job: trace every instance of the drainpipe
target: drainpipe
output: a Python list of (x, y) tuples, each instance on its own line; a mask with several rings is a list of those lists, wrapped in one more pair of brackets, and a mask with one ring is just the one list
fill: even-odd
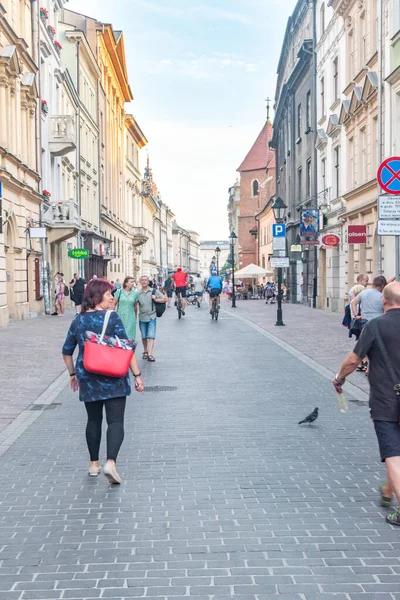
[[(80, 162), (81, 150), (81, 137), (80, 133), (81, 129), (81, 118), (80, 95), (80, 42), (78, 39), (77, 44), (77, 93), (79, 100), (77, 115), (77, 161), (78, 179), (77, 194), (78, 208), (80, 217), (82, 216), (81, 203), (81, 166)], [(83, 277), (85, 276), (84, 269), (84, 261), (79, 259), (79, 268), (80, 276)], [(81, 229), (78, 234), (78, 247), (81, 248), (84, 243), (84, 240)], [(100, 170), (98, 174), (100, 177)]]
[[(32, 2), (32, 11), (31, 15), (32, 23), (32, 32), (33, 38), (32, 51), (33, 59), (38, 69), (36, 76), (36, 80), (39, 96), (37, 100), (36, 115), (36, 171), (42, 181), (42, 151), (41, 128), (41, 85), (39, 72), (40, 66), (40, 37), (39, 33), (40, 29), (40, 17), (38, 1)], [(51, 310), (49, 283), (48, 248), (48, 238), (41, 238), (42, 264), (42, 273), (43, 295), (45, 314), (50, 316)], [(40, 206), (40, 225), (45, 227), (44, 220), (44, 208), (42, 202)], [(28, 279), (27, 281), (27, 297), (28, 295)]]
[[(381, 164), (383, 160), (383, 104), (382, 106), (383, 98), (383, 41), (382, 37), (383, 19), (383, 4), (382, 0), (377, 0), (378, 24), (378, 76), (379, 80), (378, 87), (378, 163)], [(382, 236), (378, 236), (378, 274), (382, 275), (383, 270), (382, 241)], [(382, 191), (379, 187), (378, 194)]]
[[(313, 22), (313, 135), (313, 154), (314, 172), (313, 191), (317, 207), (318, 205), (318, 154), (316, 146), (316, 140), (318, 124), (317, 101), (317, 53), (316, 49), (317, 41), (317, 29), (316, 25), (317, 13), (317, 0), (314, 0), (313, 5), (313, 12), (312, 16)], [(312, 305), (315, 309), (317, 305), (318, 285), (318, 247), (314, 245), (313, 294), (313, 300)]]

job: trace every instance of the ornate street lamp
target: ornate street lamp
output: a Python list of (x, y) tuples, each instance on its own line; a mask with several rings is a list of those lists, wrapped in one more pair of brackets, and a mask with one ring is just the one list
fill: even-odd
[[(283, 223), (285, 216), (287, 207), (284, 202), (280, 197), (277, 197), (272, 207), (276, 223)], [(282, 267), (278, 267), (278, 296), (277, 313), (277, 317), (276, 326), (284, 326), (282, 318)]]
[(232, 231), (229, 237), (230, 241), (230, 250), (231, 256), (230, 261), (232, 269), (232, 308), (236, 308), (236, 304), (235, 281), (235, 256), (234, 251), (235, 241), (237, 238), (237, 236), (234, 231)]
[(219, 258), (221, 251), (219, 247), (217, 246), (215, 250), (216, 257), (217, 263), (217, 273), (219, 276)]

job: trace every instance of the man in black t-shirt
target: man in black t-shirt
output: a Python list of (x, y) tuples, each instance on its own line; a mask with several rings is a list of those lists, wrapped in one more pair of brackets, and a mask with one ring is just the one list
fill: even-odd
[(171, 275), (169, 275), (164, 284), (164, 290), (167, 295), (168, 299), (167, 304), (168, 307), (171, 307), (171, 302), (173, 291), (173, 283), (174, 283)]
[[(343, 363), (339, 372), (333, 382), (336, 391), (340, 393), (346, 377), (354, 371), (361, 360), (367, 356), (369, 361), (370, 405), (371, 416), (373, 420), (378, 441), (382, 462), (386, 462), (387, 480), (381, 487), (381, 505), (387, 507), (391, 505), (394, 494), (400, 505), (400, 395), (396, 394), (395, 386), (400, 385), (400, 282), (389, 283), (384, 289), (382, 300), (385, 314), (369, 321), (364, 327), (361, 335), (353, 351)], [(395, 511), (387, 515), (386, 519), (389, 523), (400, 526), (400, 506)], [(391, 369), (386, 365), (389, 359), (391, 364)], [(379, 332), (379, 342), (376, 336)]]
[(77, 313), (80, 313), (85, 288), (86, 284), (84, 279), (80, 277), (78, 273), (75, 273), (73, 279), (70, 283), (70, 285), (72, 292), (72, 296), (75, 306)]

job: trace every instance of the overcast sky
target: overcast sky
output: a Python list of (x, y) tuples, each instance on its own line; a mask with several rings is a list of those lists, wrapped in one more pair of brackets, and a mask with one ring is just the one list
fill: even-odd
[(113, 25), (116, 30), (123, 29), (130, 83), (135, 99), (127, 108), (137, 119), (149, 142), (142, 159), (149, 153), (154, 176), (163, 200), (175, 212), (178, 224), (197, 231), (203, 239), (220, 239), (228, 236), (227, 212), (228, 190), (237, 177), (236, 170), (259, 133), (266, 118), (266, 97), (274, 98), (277, 65), (287, 21), (297, 0), (84, 0), (71, 0), (66, 6)]

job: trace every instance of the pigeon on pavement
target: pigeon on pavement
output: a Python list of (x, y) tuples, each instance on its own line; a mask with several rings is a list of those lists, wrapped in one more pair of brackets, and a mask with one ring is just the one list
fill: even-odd
[(301, 421), (298, 424), (308, 423), (310, 426), (312, 422), (314, 422), (318, 417), (318, 412), (319, 410), (317, 406), (312, 413), (311, 413), (307, 416)]

